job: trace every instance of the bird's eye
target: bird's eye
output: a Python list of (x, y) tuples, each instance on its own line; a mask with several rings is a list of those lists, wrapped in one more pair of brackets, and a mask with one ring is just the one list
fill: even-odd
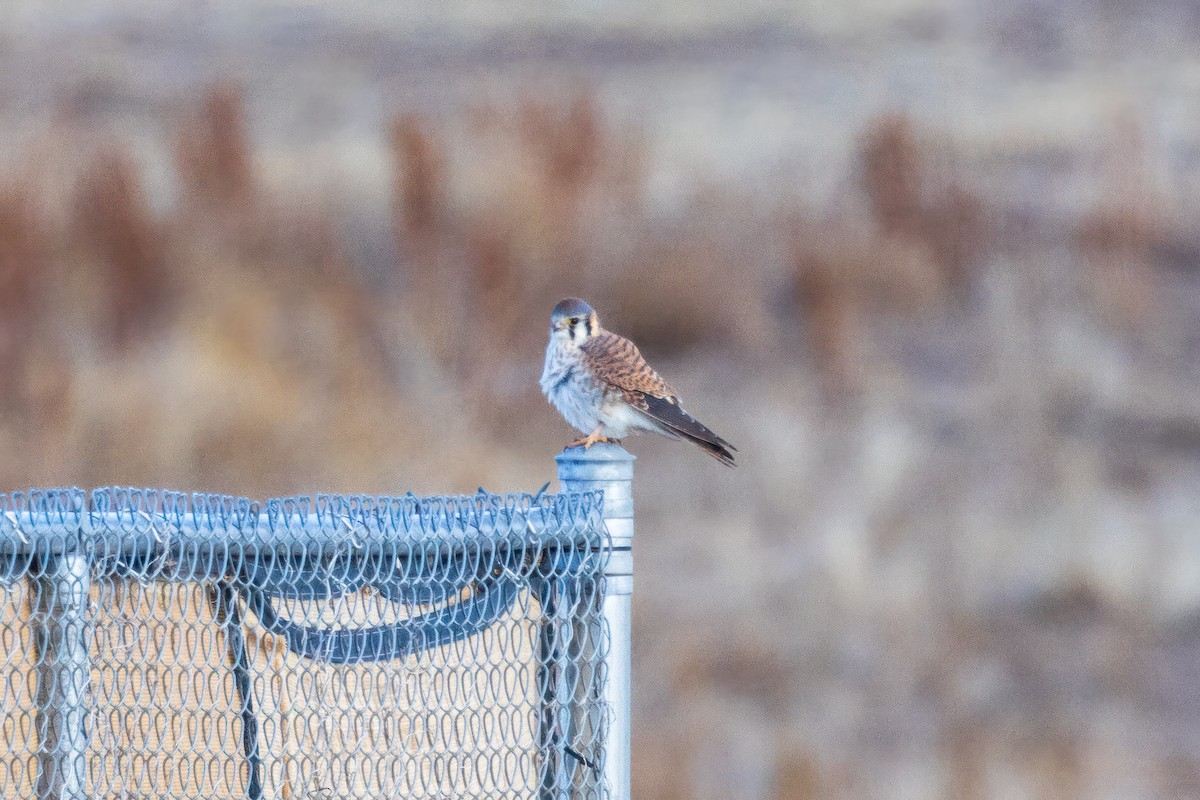
[(569, 318), (569, 324), (572, 326), (576, 325), (579, 321), (579, 317), (571, 317), (573, 318)]

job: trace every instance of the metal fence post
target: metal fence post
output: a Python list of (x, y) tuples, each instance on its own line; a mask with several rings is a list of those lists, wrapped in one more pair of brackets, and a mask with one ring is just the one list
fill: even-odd
[(630, 800), (631, 604), (633, 578), (632, 543), (634, 534), (632, 484), (634, 457), (619, 446), (608, 444), (597, 444), (587, 449), (576, 447), (565, 450), (556, 457), (559, 479), (564, 491), (578, 492), (604, 490), (604, 521), (612, 540), (613, 549), (605, 576), (603, 615), (609, 632), (603, 696), (611, 711), (606, 730), (603, 771), (611, 800)]
[(69, 551), (65, 553), (46, 553), (40, 559), (41, 573), (30, 582), (36, 596), (30, 622), (37, 663), (36, 717), (38, 774), (36, 792), (37, 800), (87, 800), (87, 722), (91, 663), (88, 609), (90, 586), (90, 563), (86, 552)]

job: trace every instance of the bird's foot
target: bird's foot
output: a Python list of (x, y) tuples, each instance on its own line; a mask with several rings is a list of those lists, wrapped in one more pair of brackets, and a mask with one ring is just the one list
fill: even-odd
[(566, 447), (569, 448), (583, 446), (585, 450), (589, 449), (593, 444), (600, 443), (612, 443), (619, 444), (619, 440), (614, 439), (603, 436), (595, 431), (585, 436), (577, 439), (569, 443)]

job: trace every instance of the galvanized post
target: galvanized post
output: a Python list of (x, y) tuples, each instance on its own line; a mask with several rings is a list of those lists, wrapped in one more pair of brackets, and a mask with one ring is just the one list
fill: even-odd
[(87, 722), (91, 663), (89, 651), (90, 639), (88, 611), (90, 587), (90, 565), (88, 555), (77, 550), (63, 553), (47, 553), (40, 559), (41, 573), (30, 582), (36, 596), (30, 622), (37, 663), (36, 717), (38, 774), (36, 792), (37, 800), (87, 800)]
[(631, 659), (631, 600), (633, 580), (632, 545), (634, 532), (632, 486), (634, 457), (619, 446), (608, 444), (598, 444), (586, 449), (582, 447), (569, 448), (557, 456), (559, 480), (564, 491), (578, 492), (604, 490), (604, 519), (613, 547), (605, 577), (605, 590), (602, 602), (603, 616), (608, 629), (608, 644), (602, 695), (611, 712), (605, 730), (603, 772), (611, 800), (630, 800), (630, 737)]

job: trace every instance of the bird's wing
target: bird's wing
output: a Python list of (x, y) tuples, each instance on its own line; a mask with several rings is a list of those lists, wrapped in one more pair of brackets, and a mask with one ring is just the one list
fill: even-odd
[(601, 381), (620, 390), (637, 392), (657, 397), (674, 396), (674, 391), (647, 363), (636, 346), (627, 339), (607, 331), (600, 330), (586, 341), (582, 346), (586, 367)]
[(623, 337), (601, 330), (582, 345), (586, 365), (598, 379), (620, 391), (625, 402), (664, 428), (665, 432), (688, 439), (722, 462), (731, 465), (735, 464), (732, 454), (736, 449), (689, 414), (681, 405), (678, 397), (668, 384), (648, 365), (635, 345)]

